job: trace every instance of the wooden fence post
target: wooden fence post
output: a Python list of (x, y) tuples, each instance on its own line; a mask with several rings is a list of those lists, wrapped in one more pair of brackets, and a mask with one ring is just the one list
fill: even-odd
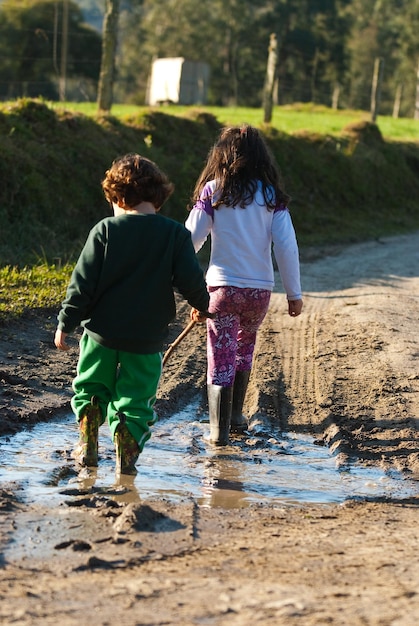
[(275, 34), (271, 34), (270, 37), (269, 50), (266, 74), (264, 90), (264, 99), (263, 103), (264, 111), (264, 122), (268, 124), (272, 121), (273, 95), (277, 66), (277, 59), (278, 55), (277, 50), (277, 38)]
[(332, 108), (336, 111), (339, 107), (340, 86), (340, 84), (339, 83), (335, 83), (332, 96)]
[(404, 84), (400, 83), (397, 85), (393, 109), (392, 117), (394, 118), (398, 118), (399, 117), (401, 102), (403, 89), (403, 85)]
[(371, 99), (371, 121), (375, 123), (378, 113), (380, 101), (381, 85), (383, 73), (384, 61), (382, 58), (375, 58), (374, 69), (372, 88)]

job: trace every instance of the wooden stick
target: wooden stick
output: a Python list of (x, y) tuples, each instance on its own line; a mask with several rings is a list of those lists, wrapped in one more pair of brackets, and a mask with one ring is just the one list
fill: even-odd
[(192, 320), (189, 323), (172, 344), (170, 344), (164, 356), (163, 361), (163, 366), (165, 365), (168, 359), (176, 347), (187, 335), (192, 329), (195, 326), (196, 322)]

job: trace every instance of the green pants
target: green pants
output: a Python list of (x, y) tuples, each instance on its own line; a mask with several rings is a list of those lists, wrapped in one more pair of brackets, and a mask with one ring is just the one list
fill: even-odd
[(115, 350), (99, 345), (85, 332), (80, 341), (80, 352), (76, 376), (73, 382), (74, 395), (70, 403), (77, 419), (85, 406), (90, 403), (92, 396), (96, 396), (104, 418), (107, 417), (113, 439), (119, 422), (118, 411), (126, 415), (126, 426), (137, 442), (141, 451), (151, 435), (150, 427), (158, 420), (153, 407), (162, 370), (162, 353), (139, 354)]

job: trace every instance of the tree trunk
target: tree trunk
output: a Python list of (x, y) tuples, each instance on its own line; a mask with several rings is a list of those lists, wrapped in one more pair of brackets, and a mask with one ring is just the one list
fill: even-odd
[(264, 100), (263, 104), (264, 108), (264, 122), (268, 124), (272, 121), (273, 97), (273, 92), (275, 83), (275, 79), (277, 67), (277, 39), (275, 34), (271, 34), (270, 37), (269, 51), (266, 74), (264, 92)]
[(63, 3), (62, 29), (61, 52), (61, 60), (59, 84), (59, 100), (63, 103), (66, 98), (67, 69), (68, 49), (68, 33), (69, 11), (69, 4), (68, 0), (64, 0)]
[(419, 63), (418, 61), (417, 75), (416, 94), (415, 109), (414, 118), (415, 120), (419, 120)]
[(106, 0), (106, 12), (103, 27), (102, 52), (100, 78), (99, 76), (98, 99), (97, 103), (99, 111), (109, 112), (111, 110), (113, 98), (113, 87), (115, 68), (115, 59), (117, 44), (117, 35), (119, 12), (119, 0)]

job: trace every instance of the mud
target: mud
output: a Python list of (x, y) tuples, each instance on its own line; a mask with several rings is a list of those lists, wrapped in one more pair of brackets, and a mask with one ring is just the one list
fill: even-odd
[[(174, 502), (160, 497), (129, 501), (130, 484), (120, 485), (117, 497), (97, 491), (77, 489), (63, 495), (57, 506), (24, 501), (21, 485), (8, 482), (0, 448), (0, 618), (4, 624), (124, 624), (141, 625), (250, 624), (295, 625), (342, 624), (411, 626), (419, 624), (418, 491), (408, 498), (386, 497), (351, 499), (341, 504), (282, 505), (268, 502), (237, 508), (200, 506), (193, 497)], [(419, 287), (419, 233), (336, 249), (303, 251), (302, 273), (305, 309), (298, 319), (288, 318), (279, 283), (259, 338), (245, 410), (251, 424), (272, 425), (286, 432), (309, 433), (331, 450), (340, 469), (356, 462), (417, 481), (419, 477), (419, 342), (418, 335)], [(69, 354), (60, 353), (53, 348), (54, 312), (35, 311), (18, 324), (1, 328), (0, 349), (0, 434), (6, 436), (69, 411), (70, 387), (77, 360), (77, 336)], [(156, 411), (166, 420), (200, 396), (201, 413), (205, 415), (205, 329), (197, 326), (173, 353), (163, 373)], [(187, 324), (188, 307), (180, 302), (169, 343)], [(65, 451), (56, 464), (73, 469)], [(135, 484), (141, 484), (141, 462)]]

